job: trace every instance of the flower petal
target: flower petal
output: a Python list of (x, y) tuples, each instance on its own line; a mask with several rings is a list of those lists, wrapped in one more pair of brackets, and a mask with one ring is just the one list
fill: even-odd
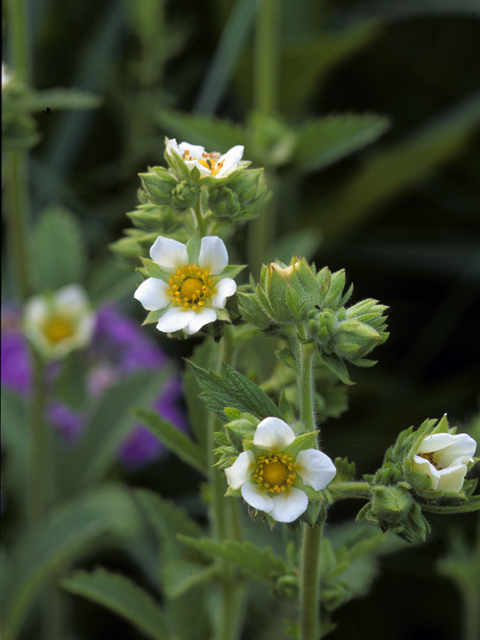
[(237, 287), (236, 283), (233, 279), (229, 278), (224, 278), (219, 281), (215, 288), (211, 299), (212, 305), (216, 308), (224, 308), (226, 303), (226, 298), (234, 294)]
[(291, 487), (283, 492), (274, 496), (273, 500), (275, 504), (274, 508), (269, 513), (269, 515), (279, 522), (289, 523), (297, 519), (308, 508), (308, 498), (305, 492), (300, 489)]
[(224, 470), (227, 478), (228, 483), (232, 489), (239, 489), (245, 482), (249, 481), (256, 464), (252, 451), (243, 451), (238, 457), (232, 466)]
[(324, 453), (315, 449), (307, 449), (299, 452), (295, 462), (295, 469), (301, 477), (305, 485), (310, 486), (317, 492), (327, 486), (336, 475), (336, 468), (331, 459)]
[(40, 295), (36, 295), (31, 298), (26, 302), (25, 309), (25, 321), (27, 324), (31, 324), (37, 325), (43, 323), (45, 319), (48, 314), (48, 305), (46, 299)]
[(226, 247), (222, 239), (216, 236), (207, 236), (202, 239), (198, 262), (200, 267), (209, 270), (210, 274), (215, 275), (221, 274), (224, 270), (228, 263), (228, 255)]
[(55, 300), (57, 308), (63, 308), (70, 313), (75, 314), (89, 307), (89, 302), (85, 290), (80, 285), (73, 284), (64, 287), (58, 290), (55, 295)]
[(189, 151), (189, 159), (194, 160), (200, 158), (202, 158), (202, 154), (205, 153), (204, 147), (199, 145), (193, 145), (186, 142), (182, 142), (178, 147), (179, 151), (179, 155), (182, 156), (185, 151)]
[(187, 334), (192, 335), (200, 330), (204, 325), (215, 321), (217, 316), (215, 310), (208, 308), (199, 308), (193, 312), (194, 315), (189, 324), (185, 329)]
[[(438, 466), (442, 468), (448, 467), (461, 458), (461, 464), (473, 461), (473, 456), (475, 452), (477, 444), (475, 440), (466, 434), (451, 435), (450, 444), (447, 447), (441, 448), (435, 452), (434, 459)], [(449, 435), (451, 434), (437, 434), (440, 435)]]
[(156, 326), (157, 329), (162, 332), (168, 333), (183, 329), (189, 325), (195, 313), (194, 311), (189, 309), (185, 311), (178, 307), (174, 307), (167, 310), (165, 314), (161, 317)]
[(179, 147), (175, 138), (171, 139), (169, 139), (167, 144), (166, 147), (166, 153), (174, 151), (176, 153), (181, 156), (182, 155), (179, 149)]
[(255, 432), (253, 442), (258, 448), (274, 452), (280, 451), (293, 442), (295, 438), (295, 434), (289, 425), (281, 419), (274, 417), (268, 417), (260, 422)]
[(467, 466), (462, 464), (458, 466), (440, 470), (440, 479), (437, 485), (436, 490), (445, 491), (458, 493), (462, 488), (465, 476), (467, 472)]
[(144, 281), (137, 289), (134, 295), (134, 298), (140, 301), (144, 308), (149, 311), (162, 309), (168, 306), (170, 302), (170, 298), (168, 295), (169, 288), (166, 283), (156, 278), (151, 277)]
[(188, 264), (188, 255), (185, 245), (173, 239), (159, 236), (150, 249), (150, 255), (152, 260), (167, 272), (171, 273), (180, 268)]
[(258, 484), (247, 481), (241, 486), (241, 492), (244, 499), (248, 504), (256, 509), (269, 513), (274, 508), (275, 504), (273, 500), (269, 495), (265, 488)]
[(223, 162), (222, 167), (217, 174), (216, 177), (220, 178), (228, 175), (235, 170), (243, 155), (244, 147), (239, 145), (232, 148), (225, 154), (219, 158), (219, 162)]
[(436, 489), (440, 479), (440, 474), (436, 468), (427, 460), (415, 454), (412, 466), (415, 470), (421, 471), (427, 474), (431, 479), (432, 485), (432, 489)]

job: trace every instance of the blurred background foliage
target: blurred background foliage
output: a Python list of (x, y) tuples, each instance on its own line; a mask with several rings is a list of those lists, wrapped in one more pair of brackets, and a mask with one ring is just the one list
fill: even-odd
[[(27, 3), (32, 65), (31, 87), (40, 92), (59, 87), (75, 87), (101, 99), (97, 109), (61, 111), (51, 93), (43, 95), (52, 113), (33, 112), (39, 139), (30, 156), (32, 222), (47, 205), (61, 205), (73, 211), (81, 224), (89, 252), (91, 279), (104, 297), (121, 296), (125, 310), (140, 319), (141, 311), (133, 301), (132, 272), (117, 265), (107, 245), (118, 240), (137, 201), (138, 175), (148, 165), (163, 164), (164, 135), (222, 151), (238, 142), (246, 145), (244, 157), (265, 168), (275, 192), (267, 232), (269, 258), (289, 259), (293, 251), (314, 260), (317, 267), (344, 268), (355, 285), (354, 302), (369, 295), (389, 305), (390, 340), (378, 351), (379, 364), (373, 369), (356, 370), (347, 413), (327, 421), (321, 433), (329, 455), (354, 458), (359, 474), (374, 472), (399, 430), (447, 412), (452, 423), (467, 431), (478, 411), (480, 287), (480, 9), (478, 0), (300, 0), (279, 2), (277, 55), (269, 72), (278, 91), (269, 106), (263, 101), (256, 62), (254, 25), (259, 4), (253, 0), (85, 0), (81, 3), (63, 3), (56, 0), (31, 0)], [(452, 640), (458, 638), (461, 603), (445, 561), (441, 578), (434, 565), (450, 549), (451, 522), (431, 516), (433, 532), (426, 545), (381, 558), (383, 572), (369, 597), (345, 605), (332, 639), (373, 638), (387, 633), (389, 638)], [(150, 487), (184, 504), (195, 517), (204, 513), (196, 497), (200, 477), (172, 456), (137, 474), (121, 472), (132, 486)], [(142, 637), (120, 619), (80, 598), (75, 599), (74, 618), (85, 639)], [(142, 579), (128, 555), (114, 551), (92, 556), (85, 565), (103, 564)], [(164, 349), (175, 358), (191, 355), (195, 341), (176, 343), (156, 334)], [(475, 517), (456, 516), (455, 528), (464, 530), (462, 545), (474, 544)], [(334, 527), (355, 515), (357, 505), (338, 503), (331, 512)], [(244, 229), (229, 244), (238, 261), (256, 261), (244, 251)], [(5, 259), (4, 297), (13, 298), (12, 277)], [(274, 626), (264, 637), (276, 637)]]

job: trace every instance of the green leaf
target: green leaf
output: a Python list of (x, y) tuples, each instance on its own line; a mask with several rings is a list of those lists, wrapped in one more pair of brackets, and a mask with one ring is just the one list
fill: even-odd
[(139, 371), (109, 387), (99, 400), (87, 425), (81, 439), (74, 449), (62, 450), (62, 454), (58, 461), (59, 489), (66, 495), (70, 495), (100, 478), (108, 467), (114, 461), (119, 444), (136, 422), (130, 410), (132, 405), (149, 405), (159, 393), (164, 383), (171, 374), (171, 370), (165, 368), (158, 373), (150, 371)]
[(244, 135), (241, 128), (225, 120), (176, 112), (163, 109), (159, 111), (155, 114), (156, 121), (168, 132), (170, 132), (179, 139), (188, 141), (192, 144), (198, 144), (204, 146), (207, 152), (219, 152), (224, 153), (234, 146), (244, 144)]
[(228, 421), (224, 411), (225, 407), (231, 407), (239, 410), (243, 413), (250, 413), (259, 420), (272, 416), (283, 420), (283, 416), (278, 408), (268, 396), (253, 382), (225, 363), (222, 364), (221, 376), (212, 371), (208, 371), (189, 361), (191, 367), (203, 392), (200, 397), (204, 400), (207, 406), (216, 416), (220, 420), (224, 422)]
[(334, 354), (329, 354), (321, 353), (321, 359), (324, 364), (332, 371), (333, 371), (342, 382), (347, 385), (351, 385), (356, 384), (350, 380), (347, 368), (343, 360)]
[(305, 172), (320, 170), (344, 157), (373, 142), (389, 128), (389, 118), (375, 114), (348, 114), (344, 115), (333, 115), (305, 124), (298, 132), (298, 142), (294, 160), (299, 171)]
[(48, 90), (32, 92), (19, 101), (18, 108), (25, 112), (44, 111), (48, 106), (52, 111), (57, 110), (71, 109), (75, 110), (82, 109), (93, 109), (99, 107), (102, 101), (101, 98), (85, 91), (72, 88), (70, 89), (58, 88)]
[(82, 282), (86, 264), (86, 251), (79, 223), (71, 213), (60, 207), (45, 211), (35, 226), (32, 237), (32, 274), (36, 290), (41, 291), (49, 290), (54, 291), (66, 285)]
[(10, 638), (15, 637), (35, 597), (46, 583), (55, 576), (59, 568), (77, 558), (86, 548), (90, 549), (93, 541), (109, 532), (130, 536), (134, 535), (138, 529), (137, 512), (129, 494), (122, 488), (114, 486), (104, 486), (52, 512), (40, 527), (28, 530), (18, 541), (12, 551), (10, 580), (3, 594), (2, 602), (5, 637)]
[[(369, 155), (356, 172), (337, 186), (334, 190), (322, 203), (322, 230), (328, 238), (347, 234), (357, 225), (375, 216), (383, 205), (419, 184), (432, 174), (436, 169), (447, 162), (460, 152), (470, 140), (480, 121), (480, 95), (478, 92), (444, 114), (413, 133), (407, 138)], [(316, 205), (308, 215), (312, 221), (316, 220), (318, 213)]]
[(261, 549), (249, 542), (240, 542), (232, 540), (226, 540), (219, 542), (206, 538), (200, 540), (189, 538), (179, 534), (178, 539), (184, 544), (211, 557), (220, 557), (226, 560), (230, 560), (249, 572), (252, 576), (269, 584), (275, 586), (277, 578), (289, 572), (288, 568), (283, 558), (275, 555), (270, 547)]
[(25, 489), (28, 485), (27, 479), (29, 475), (31, 466), (31, 447), (30, 432), (27, 419), (27, 407), (24, 399), (18, 394), (3, 387), (1, 391), (2, 431), (2, 444), (7, 454), (5, 462), (5, 487), (14, 486), (20, 495), (24, 496)]
[(55, 385), (58, 398), (62, 400), (71, 408), (75, 411), (79, 411), (85, 403), (86, 397), (86, 367), (81, 355), (77, 352), (72, 352), (63, 360), (58, 378), (56, 379)]
[(338, 457), (334, 459), (334, 464), (337, 470), (337, 472), (334, 481), (337, 482), (349, 482), (353, 480), (355, 475), (355, 462), (348, 463), (348, 458), (343, 458)]
[(304, 433), (296, 437), (294, 441), (289, 445), (283, 449), (281, 453), (288, 455), (295, 459), (300, 451), (312, 448), (315, 448), (319, 431), (311, 432)]
[(207, 461), (205, 453), (194, 441), (177, 427), (167, 420), (160, 417), (156, 412), (139, 409), (135, 409), (133, 412), (150, 430), (155, 435), (164, 443), (166, 447), (174, 453), (185, 462), (203, 474), (208, 476), (207, 465)]
[(176, 559), (165, 563), (163, 574), (163, 584), (165, 592), (168, 598), (176, 598), (184, 594), (192, 588), (206, 581), (211, 581), (218, 572), (218, 567), (212, 564), (204, 566), (186, 560)]
[(87, 598), (111, 610), (127, 620), (137, 627), (150, 638), (154, 640), (171, 640), (178, 639), (168, 628), (168, 620), (160, 606), (149, 593), (122, 575), (114, 574), (100, 568), (91, 573), (80, 571), (76, 572), (69, 578), (62, 580), (61, 586), (70, 592)]

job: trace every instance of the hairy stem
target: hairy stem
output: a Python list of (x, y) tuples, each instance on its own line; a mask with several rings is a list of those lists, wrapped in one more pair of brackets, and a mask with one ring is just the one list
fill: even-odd
[(320, 602), (320, 548), (323, 530), (323, 526), (316, 525), (312, 528), (308, 524), (304, 524), (304, 534), (302, 546), (301, 565), (300, 600), (300, 618), (301, 640), (320, 640), (320, 625), (319, 620)]
[(369, 499), (371, 492), (371, 486), (366, 482), (357, 481), (359, 482), (332, 482), (328, 487), (330, 493), (333, 499), (337, 500), (349, 498), (358, 498)]

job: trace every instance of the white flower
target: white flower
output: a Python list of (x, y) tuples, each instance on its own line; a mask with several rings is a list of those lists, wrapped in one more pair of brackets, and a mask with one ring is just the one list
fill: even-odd
[(413, 468), (427, 474), (431, 478), (432, 489), (457, 493), (461, 490), (467, 470), (467, 463), (472, 462), (476, 447), (476, 441), (466, 434), (455, 435), (447, 433), (438, 433), (424, 438), (414, 458)]
[(9, 73), (6, 65), (2, 63), (2, 90), (9, 84), (12, 78), (11, 74)]
[(244, 146), (236, 146), (230, 149), (226, 154), (222, 155), (218, 153), (206, 153), (204, 147), (183, 142), (178, 145), (175, 139), (170, 139), (167, 144), (166, 149), (167, 154), (172, 151), (179, 155), (191, 171), (195, 166), (200, 170), (201, 177), (210, 176), (218, 178), (224, 178), (237, 169), (242, 158)]
[(255, 432), (253, 442), (255, 448), (263, 452), (256, 456), (251, 449), (242, 452), (232, 466), (225, 470), (228, 483), (233, 490), (240, 489), (244, 500), (254, 508), (265, 512), (279, 522), (293, 522), (308, 508), (308, 495), (298, 485), (311, 487), (317, 492), (328, 485), (336, 474), (336, 469), (331, 459), (324, 453), (312, 448), (302, 450), (296, 453), (294, 447), (289, 454), (290, 445), (295, 441), (295, 434), (291, 427), (282, 420), (274, 417), (269, 417), (260, 422)]
[(159, 266), (165, 275), (164, 279), (150, 277), (141, 284), (134, 295), (148, 311), (165, 310), (157, 325), (157, 330), (168, 333), (183, 329), (190, 335), (195, 333), (206, 324), (216, 320), (219, 310), (225, 308), (226, 298), (234, 294), (236, 290), (236, 283), (232, 278), (222, 277), (228, 263), (228, 254), (224, 243), (219, 237), (209, 236), (202, 238), (198, 258), (190, 263), (186, 245), (173, 239), (159, 236), (150, 250), (150, 255), (154, 263)]
[(60, 358), (73, 350), (85, 347), (90, 341), (93, 334), (95, 319), (84, 290), (80, 285), (74, 284), (63, 287), (53, 294), (35, 295), (26, 302), (24, 310), (24, 332), (27, 337), (42, 355), (48, 358)]

